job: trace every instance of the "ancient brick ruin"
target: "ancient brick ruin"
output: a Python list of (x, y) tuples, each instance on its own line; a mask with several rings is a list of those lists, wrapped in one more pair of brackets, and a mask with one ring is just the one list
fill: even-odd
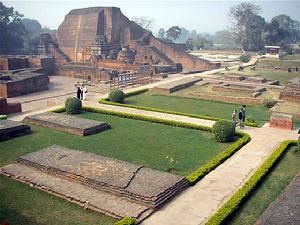
[(283, 91), (280, 92), (280, 99), (293, 102), (297, 102), (300, 103), (300, 78), (297, 78), (290, 80), (286, 86)]
[(8, 114), (20, 112), (22, 111), (21, 104), (19, 103), (8, 103), (6, 98), (1, 98), (0, 96), (0, 114)]
[(135, 218), (138, 222), (144, 219), (158, 207), (188, 186), (188, 182), (184, 177), (147, 168), (142, 165), (137, 165), (122, 161), (97, 155), (90, 153), (78, 151), (57, 146), (52, 146), (45, 149), (22, 156), (16, 159), (17, 163), (5, 166), (0, 169), (0, 173), (39, 189), (43, 190), (72, 202), (82, 205), (86, 209), (91, 209), (119, 219), (125, 216)]
[(48, 76), (41, 73), (34, 72), (25, 70), (26, 71), (21, 71), (13, 74), (11, 73), (0, 74), (0, 97), (8, 98), (26, 94), (34, 92), (48, 89), (48, 86), (49, 80)]
[(59, 49), (67, 55), (71, 60), (75, 61), (98, 60), (100, 63), (102, 59), (112, 59), (117, 61), (115, 62), (140, 63), (161, 64), (172, 65), (181, 64), (185, 69), (201, 71), (211, 69), (212, 65), (206, 60), (197, 58), (186, 53), (182, 47), (182, 45), (170, 44), (156, 38), (149, 32), (145, 30), (122, 14), (119, 8), (113, 7), (91, 7), (93, 8), (76, 9), (71, 11), (66, 15), (65, 19), (58, 29), (57, 38)]
[(29, 126), (22, 123), (10, 120), (2, 120), (0, 124), (0, 141), (7, 140), (15, 137), (24, 135), (30, 133), (31, 129)]

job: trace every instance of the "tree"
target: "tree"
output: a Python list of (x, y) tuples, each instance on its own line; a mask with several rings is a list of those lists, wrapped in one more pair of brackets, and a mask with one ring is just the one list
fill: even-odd
[(181, 33), (181, 28), (180, 30), (179, 26), (173, 26), (169, 28), (166, 32), (166, 38), (172, 40), (176, 41), (176, 39), (178, 39)]
[(292, 19), (288, 16), (283, 14), (281, 15), (279, 15), (272, 18), (271, 23), (278, 23), (278, 27), (277, 29), (281, 32), (280, 39), (281, 37), (281, 42), (285, 42), (286, 44), (290, 43), (295, 42), (298, 40), (300, 32), (300, 26), (299, 22)]
[(266, 24), (264, 18), (258, 15), (260, 11), (260, 7), (254, 4), (246, 2), (242, 2), (236, 6), (234, 6), (230, 9), (229, 16), (231, 20), (232, 24), (232, 32), (235, 34), (236, 40), (240, 47), (245, 50), (258, 50), (262, 49), (264, 45), (262, 37), (263, 32)]
[(26, 30), (30, 32), (31, 36), (34, 37), (39, 36), (42, 30), (42, 26), (41, 25), (37, 20), (27, 18), (23, 18), (25, 19), (22, 19), (22, 22)]
[(164, 28), (160, 28), (158, 32), (158, 38), (161, 39), (165, 39), (166, 30), (165, 32)]
[(148, 17), (143, 16), (139, 17), (133, 17), (130, 19), (139, 25), (146, 30), (150, 31), (153, 25), (154, 21), (153, 19)]
[(21, 49), (23, 46), (23, 38), (26, 32), (25, 28), (21, 20), (23, 16), (16, 11), (14, 11), (13, 7), (7, 8), (1, 1), (0, 3), (0, 53), (2, 54), (6, 54), (14, 52), (17, 50)]
[(180, 27), (181, 31), (181, 35), (180, 33), (178, 40), (176, 41), (180, 43), (185, 43), (190, 37), (190, 31), (187, 29), (183, 27)]
[(186, 41), (185, 45), (186, 43), (186, 49), (189, 50), (194, 50), (194, 40), (190, 38)]

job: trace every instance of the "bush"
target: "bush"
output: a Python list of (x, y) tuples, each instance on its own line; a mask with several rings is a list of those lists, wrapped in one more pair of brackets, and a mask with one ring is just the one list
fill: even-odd
[(246, 63), (250, 61), (251, 57), (251, 55), (241, 55), (239, 58), (240, 61), (244, 63)]
[(300, 138), (299, 136), (297, 144), (298, 146), (298, 150), (300, 153)]
[(233, 126), (232, 122), (225, 120), (219, 120), (214, 124), (212, 128), (212, 132), (214, 133), (215, 137), (218, 142), (228, 142), (233, 140), (235, 132)]
[(65, 102), (66, 113), (69, 114), (77, 114), (81, 113), (82, 105), (81, 100), (77, 99), (79, 98), (73, 97), (69, 97)]
[(6, 120), (7, 118), (7, 116), (5, 115), (0, 115), (0, 120)]
[(249, 123), (255, 123), (255, 120), (252, 115), (250, 115), (246, 118), (246, 122)]
[(136, 223), (135, 219), (127, 217), (124, 217), (124, 218), (120, 220), (113, 224), (116, 225), (135, 225)]
[(272, 108), (276, 103), (276, 101), (270, 98), (265, 98), (267, 99), (264, 99), (263, 103), (265, 107), (270, 108)]
[(114, 90), (113, 90), (109, 93), (109, 97), (108, 97), (111, 102), (122, 103), (124, 102), (125, 96), (124, 92), (120, 90), (116, 89)]

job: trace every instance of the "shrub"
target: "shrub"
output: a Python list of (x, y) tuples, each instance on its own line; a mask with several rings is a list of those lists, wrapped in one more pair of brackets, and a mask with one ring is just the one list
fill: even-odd
[(264, 99), (263, 103), (265, 107), (270, 108), (272, 108), (276, 103), (276, 101), (271, 98), (267, 98), (265, 99)]
[(135, 225), (136, 223), (135, 224), (135, 219), (127, 217), (124, 217), (124, 218), (120, 220), (113, 224), (116, 225)]
[(0, 115), (0, 120), (6, 120), (7, 118), (7, 116), (5, 115)]
[(250, 116), (247, 116), (246, 121), (248, 123), (255, 123), (255, 120), (252, 115), (248, 115)]
[(69, 114), (77, 114), (81, 113), (82, 104), (80, 100), (78, 98), (74, 97), (69, 97), (65, 102), (66, 113)]
[(300, 152), (300, 137), (299, 137), (297, 142), (298, 148), (298, 150), (296, 151)]
[(251, 55), (241, 55), (239, 58), (240, 61), (244, 63), (246, 63), (250, 61), (251, 57)]
[(112, 102), (121, 103), (123, 103), (125, 98), (125, 95), (123, 91), (116, 89), (111, 91), (110, 91), (108, 99)]
[(235, 132), (233, 126), (232, 122), (225, 120), (219, 120), (214, 124), (212, 128), (212, 132), (214, 133), (215, 137), (218, 142), (228, 142), (233, 140)]

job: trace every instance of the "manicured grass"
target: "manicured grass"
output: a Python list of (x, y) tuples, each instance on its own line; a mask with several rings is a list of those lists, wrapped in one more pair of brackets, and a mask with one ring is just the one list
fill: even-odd
[(106, 225), (113, 225), (117, 220), (89, 210), (83, 210), (80, 206), (68, 202), (57, 197), (38, 190), (21, 183), (17, 182), (5, 177), (0, 176), (0, 222), (1, 224), (5, 218), (9, 225), (61, 225), (65, 224), (80, 225), (93, 225), (97, 224)]
[[(0, 143), (0, 167), (13, 162), (15, 158), (30, 152), (36, 151), (51, 145), (55, 144), (74, 149), (83, 150), (110, 157), (144, 165), (151, 168), (172, 172), (183, 175), (187, 175), (212, 158), (226, 148), (229, 144), (222, 144), (215, 141), (212, 133), (208, 132), (164, 125), (112, 116), (93, 113), (84, 113), (79, 115), (80, 117), (102, 121), (105, 121), (111, 124), (112, 129), (99, 134), (83, 137), (81, 137), (63, 132), (35, 126), (32, 126), (33, 133), (31, 134), (6, 141)], [(113, 224), (115, 220), (97, 213), (85, 211), (75, 204), (72, 204), (53, 196), (4, 177), (0, 177), (0, 223), (3, 218), (7, 218), (10, 222), (9, 224), (23, 225), (42, 224), (48, 225), (59, 224), (99, 224), (104, 225)]]
[(255, 224), (261, 214), (266, 210), (270, 203), (276, 200), (277, 198), (286, 187), (289, 184), (296, 174), (300, 172), (300, 163), (299, 165), (300, 157), (300, 152), (295, 152), (297, 147), (293, 146), (295, 147), (290, 147), (286, 154), (284, 155), (272, 170), (270, 174), (265, 178), (258, 188), (252, 193), (248, 199), (242, 206), (225, 224), (236, 225), (250, 225)]
[[(161, 109), (180, 112), (194, 114), (216, 117), (230, 120), (233, 110), (236, 109), (238, 110), (241, 106), (240, 104), (225, 103), (219, 102), (209, 101), (192, 98), (190, 98), (175, 96), (154, 95), (149, 92), (146, 92), (141, 94), (129, 97), (125, 99), (125, 103), (130, 105), (143, 106)], [(252, 115), (259, 125), (261, 125), (268, 121), (269, 121), (269, 114), (267, 109), (263, 106), (247, 106), (247, 115)]]

